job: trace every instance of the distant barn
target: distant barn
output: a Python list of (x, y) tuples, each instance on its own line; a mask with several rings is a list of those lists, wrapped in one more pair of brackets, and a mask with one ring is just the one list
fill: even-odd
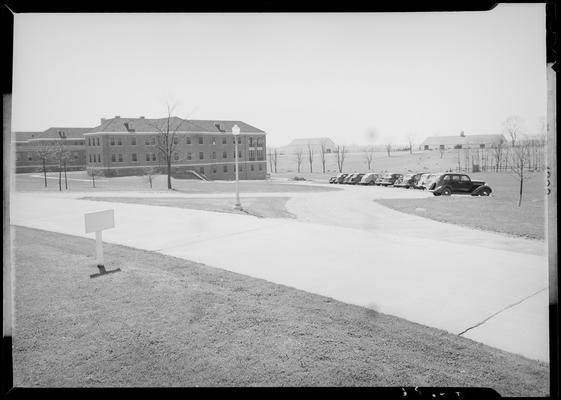
[(308, 145), (313, 149), (314, 153), (318, 153), (321, 152), (321, 147), (323, 143), (326, 153), (330, 153), (335, 151), (336, 146), (334, 142), (330, 139), (326, 137), (321, 138), (307, 138), (295, 139), (287, 145), (280, 148), (281, 154), (295, 154), (300, 150), (304, 153), (308, 151)]
[(504, 136), (500, 134), (474, 135), (464, 135), (463, 132), (457, 136), (432, 136), (428, 137), (421, 143), (420, 148), (423, 150), (446, 149), (469, 148), (488, 148), (493, 146), (500, 142), (507, 142)]

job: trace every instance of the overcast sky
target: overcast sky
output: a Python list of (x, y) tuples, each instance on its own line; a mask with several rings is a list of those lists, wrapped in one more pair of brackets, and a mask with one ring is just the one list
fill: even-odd
[(166, 102), (176, 103), (175, 115), (182, 117), (216, 120), (241, 120), (266, 131), (268, 144), (283, 145), (295, 138), (326, 136), (342, 144), (404, 143), (411, 134), (419, 142), (429, 135), (500, 133), (502, 121), (512, 114), (525, 118), (528, 130), (537, 131), (540, 120), (546, 113), (545, 5), (541, 4), (505, 4), (487, 12), (440, 13), (272, 14), (24, 14), (15, 16), (14, 39), (13, 131), (42, 131), (52, 126), (91, 127), (98, 125), (100, 118), (113, 116), (158, 118), (165, 116)]

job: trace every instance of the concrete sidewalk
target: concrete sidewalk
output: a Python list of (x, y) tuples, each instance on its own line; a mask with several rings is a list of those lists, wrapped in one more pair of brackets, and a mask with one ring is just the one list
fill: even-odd
[[(545, 256), (390, 233), (380, 230), (364, 230), (278, 219), (260, 219), (248, 216), (133, 204), (110, 203), (24, 194), (14, 194), (12, 199), (11, 224), (94, 238), (84, 233), (84, 212), (115, 208), (116, 228), (103, 232), (104, 241), (168, 254), (304, 290), (402, 317), (415, 322), (443, 329), (456, 334), (477, 325), (492, 315), (506, 308), (510, 311), (499, 314), (505, 321), (492, 325), (488, 322), (468, 331), (465, 335), (482, 342), (536, 359), (548, 361), (548, 306), (547, 302), (548, 270)], [(524, 307), (508, 307), (530, 296), (532, 300), (521, 303)], [(509, 336), (508, 346), (502, 346), (496, 339)], [(438, 249), (438, 258), (427, 254), (426, 249)], [(94, 267), (95, 254), (92, 242), (92, 271)], [(522, 323), (524, 328), (512, 330)]]

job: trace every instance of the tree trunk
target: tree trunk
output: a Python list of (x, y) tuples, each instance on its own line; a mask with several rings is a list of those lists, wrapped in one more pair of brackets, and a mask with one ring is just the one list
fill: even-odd
[(324, 174), (325, 172), (325, 161), (322, 161), (322, 170)]
[(167, 169), (167, 179), (168, 189), (172, 190), (171, 177), (171, 160), (168, 156)]
[(43, 165), (44, 179), (44, 183), (45, 187), (47, 187), (47, 183), (46, 168), (46, 161), (47, 160), (43, 159)]
[(63, 163), (59, 162), (59, 191), (63, 190), (62, 189), (62, 164)]
[(523, 162), (521, 162), (520, 179), (519, 197), (518, 206), (519, 207), (521, 206), (523, 190), (523, 179), (524, 181), (523, 172)]
[(67, 175), (66, 160), (64, 163), (64, 175), (65, 183), (65, 187), (66, 191), (68, 188), (67, 179)]
[(95, 188), (95, 172), (92, 168), (92, 178), (93, 188)]

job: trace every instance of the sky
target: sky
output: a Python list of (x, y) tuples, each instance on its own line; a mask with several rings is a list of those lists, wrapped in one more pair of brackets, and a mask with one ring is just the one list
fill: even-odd
[(541, 4), (501, 4), (489, 12), (385, 13), (121, 14), (19, 14), (15, 16), (12, 131), (42, 131), (50, 127), (95, 127), (101, 119), (115, 116), (157, 118), (165, 117), (167, 104), (175, 105), (174, 114), (183, 118), (218, 120), (240, 120), (267, 132), (267, 145), (282, 146), (296, 138), (329, 137), (338, 144), (405, 144), (410, 136), (416, 144), (431, 135), (486, 134), (501, 133), (501, 123), (512, 114), (522, 117), (529, 132), (538, 132), (541, 120), (546, 114), (546, 85), (545, 6)]

